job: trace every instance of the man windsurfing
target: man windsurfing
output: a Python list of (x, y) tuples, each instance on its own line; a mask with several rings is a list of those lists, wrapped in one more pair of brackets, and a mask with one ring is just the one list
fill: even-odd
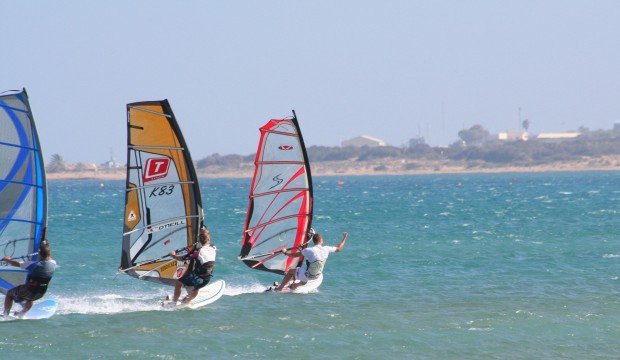
[(29, 311), (32, 306), (34, 301), (42, 298), (46, 292), (55, 270), (56, 263), (51, 256), (51, 250), (48, 240), (43, 240), (39, 246), (38, 255), (40, 260), (36, 261), (29, 261), (21, 262), (14, 260), (9, 256), (5, 256), (2, 260), (13, 266), (28, 270), (25, 284), (17, 286), (8, 291), (5, 298), (4, 307), (4, 315), (6, 318), (9, 314), (14, 302), (22, 303), (22, 310), (15, 314), (16, 317), (21, 318)]

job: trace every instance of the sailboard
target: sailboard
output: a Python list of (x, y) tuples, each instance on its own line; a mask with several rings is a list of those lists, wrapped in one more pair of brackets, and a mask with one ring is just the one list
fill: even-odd
[(200, 289), (199, 294), (187, 304), (183, 304), (180, 302), (174, 303), (170, 300), (166, 300), (162, 302), (162, 306), (166, 308), (187, 307), (191, 309), (197, 309), (212, 303), (218, 300), (224, 293), (226, 285), (224, 280), (217, 280)]
[(0, 96), (0, 291), (4, 294), (13, 287), (26, 283), (27, 270), (13, 267), (1, 260), (4, 255), (18, 261), (37, 261), (39, 245), (45, 236), (47, 217), (47, 188), (44, 164), (41, 148), (26, 90), (10, 91)]
[(181, 277), (189, 264), (175, 260), (167, 255), (174, 250), (179, 251), (196, 242), (204, 219), (199, 185), (193, 163), (185, 141), (168, 101), (164, 100), (131, 103), (127, 105), (127, 169), (123, 237), (120, 271), (138, 279), (173, 286), (177, 278)]
[(21, 318), (11, 315), (4, 317), (0, 316), (0, 321), (27, 320), (34, 320), (47, 319), (51, 317), (55, 314), (57, 310), (58, 304), (55, 299), (46, 299), (46, 300), (34, 303), (30, 310)]
[(296, 115), (293, 110), (293, 118), (277, 119), (271, 120), (260, 128), (260, 138), (255, 160), (255, 169), (250, 189), (249, 202), (239, 257), (247, 266), (253, 269), (283, 274), (301, 264), (303, 257), (287, 257), (279, 251), (287, 248), (294, 252), (307, 245), (307, 233), (312, 223), (313, 197), (312, 180), (307, 153)]
[[(323, 274), (320, 274), (316, 279), (310, 280), (306, 282), (306, 284), (296, 286), (296, 289), (291, 289), (290, 285), (285, 287), (281, 290), (281, 294), (282, 293), (307, 294), (313, 292), (315, 292), (322, 283), (323, 279)], [(274, 283), (274, 285), (267, 288), (265, 292), (274, 292), (277, 283)], [(299, 280), (296, 280), (292, 283), (299, 283)]]

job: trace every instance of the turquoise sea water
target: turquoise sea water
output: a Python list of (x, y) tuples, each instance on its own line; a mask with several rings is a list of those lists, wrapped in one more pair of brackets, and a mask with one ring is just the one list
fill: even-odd
[(329, 244), (335, 245), (345, 229), (350, 235), (345, 251), (331, 256), (326, 266), (326, 278), (318, 293), (304, 295), (261, 293), (265, 286), (279, 277), (250, 269), (237, 260), (247, 204), (249, 179), (201, 179), (207, 224), (220, 251), (215, 276), (228, 282), (227, 294), (209, 307), (198, 310), (163, 311), (158, 304), (170, 289), (116, 274), (120, 259), (124, 190), (122, 181), (49, 181), (50, 209), (48, 233), (59, 267), (47, 296), (59, 300), (59, 312), (49, 320), (0, 323), (0, 352), (3, 358), (142, 358), (185, 359), (189, 358), (412, 359), (553, 359), (620, 358), (620, 172), (589, 172), (581, 173), (435, 175), (375, 177), (315, 177), (315, 228), (324, 234)]

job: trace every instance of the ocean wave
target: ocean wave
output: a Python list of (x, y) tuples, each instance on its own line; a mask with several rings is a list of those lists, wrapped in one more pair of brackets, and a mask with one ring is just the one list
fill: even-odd
[(620, 258), (620, 254), (605, 254), (601, 257), (606, 258)]
[(226, 288), (223, 295), (230, 296), (235, 296), (244, 294), (255, 293), (260, 293), (264, 292), (267, 288), (266, 286), (261, 284), (257, 282), (245, 285), (232, 285), (227, 282)]
[(54, 296), (58, 303), (58, 314), (110, 314), (160, 310), (166, 310), (161, 307), (161, 301), (166, 295), (166, 291), (162, 291), (155, 293), (109, 294), (103, 294), (76, 296)]

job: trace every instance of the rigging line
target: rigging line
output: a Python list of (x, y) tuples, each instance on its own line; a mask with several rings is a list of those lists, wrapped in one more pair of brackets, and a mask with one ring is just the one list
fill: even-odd
[(143, 108), (136, 106), (127, 106), (131, 109), (135, 109), (136, 110), (145, 112), (150, 113), (156, 115), (164, 116), (168, 118), (172, 118), (172, 116), (167, 114), (162, 113), (144, 108)]

